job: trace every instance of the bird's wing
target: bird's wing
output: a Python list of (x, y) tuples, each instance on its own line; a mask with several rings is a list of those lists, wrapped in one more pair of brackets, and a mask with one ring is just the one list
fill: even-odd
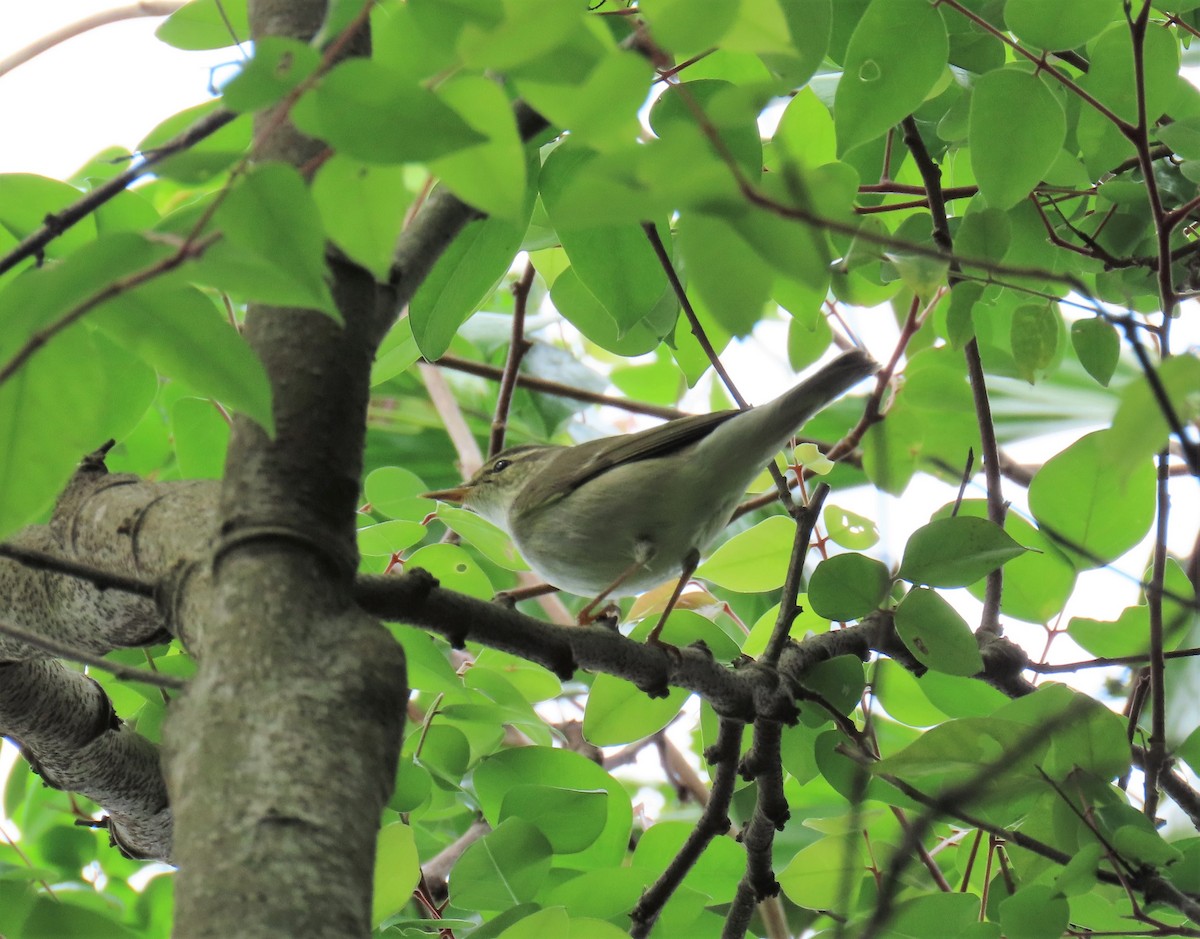
[(603, 438), (564, 449), (562, 456), (577, 464), (575, 469), (564, 476), (551, 464), (537, 478), (531, 479), (518, 499), (525, 509), (543, 505), (565, 496), (607, 471), (621, 465), (672, 454), (704, 438), (718, 426), (739, 412), (734, 409), (676, 419), (642, 432), (615, 437)]

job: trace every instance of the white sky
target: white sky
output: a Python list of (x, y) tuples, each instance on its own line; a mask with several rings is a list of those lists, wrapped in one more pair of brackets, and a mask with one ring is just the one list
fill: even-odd
[[(97, 151), (114, 144), (132, 148), (158, 122), (184, 108), (206, 100), (211, 67), (236, 60), (237, 51), (186, 52), (167, 47), (152, 35), (161, 18), (142, 17), (99, 27), (56, 46), (0, 77), (0, 172), (32, 172), (59, 178), (68, 176)], [(98, 0), (0, 0), (0, 61), (64, 25), (125, 4)]]

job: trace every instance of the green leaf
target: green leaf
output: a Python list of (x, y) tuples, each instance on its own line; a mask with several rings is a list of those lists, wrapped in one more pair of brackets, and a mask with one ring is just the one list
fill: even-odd
[(572, 939), (624, 939), (626, 933), (609, 922), (602, 920), (577, 917), (570, 914), (562, 907), (555, 907), (539, 910), (505, 929), (495, 939), (543, 939), (547, 936), (568, 936)]
[(1010, 344), (1016, 366), (1020, 374), (1031, 384), (1044, 375), (1046, 370), (1054, 361), (1058, 352), (1058, 342), (1061, 320), (1056, 310), (1046, 303), (1019, 305), (1013, 313), (1010, 329)]
[(254, 420), (270, 434), (274, 433), (271, 389), (266, 373), (256, 354), (208, 297), (189, 287), (151, 283), (101, 306), (91, 317), (93, 324), (160, 372), (183, 381), (200, 395), (213, 397)]
[[(712, 903), (726, 903), (732, 900), (745, 865), (744, 852), (732, 838), (718, 838), (709, 844), (694, 865), (690, 866), (683, 880), (683, 887), (705, 895)], [(663, 821), (646, 830), (638, 841), (630, 862), (632, 869), (648, 871), (653, 878), (659, 876), (680, 852), (694, 827), (687, 821)]]
[(1187, 737), (1175, 750), (1175, 754), (1186, 762), (1194, 774), (1200, 766), (1200, 727), (1196, 727)]
[(1138, 825), (1124, 825), (1115, 830), (1112, 837), (1113, 847), (1119, 856), (1134, 863), (1154, 866), (1162, 868), (1177, 863), (1183, 859), (1183, 854), (1164, 839), (1157, 831), (1149, 830)]
[(933, 521), (914, 532), (906, 546), (899, 576), (914, 583), (940, 587), (959, 587), (973, 583), (1027, 550), (1015, 541), (999, 527), (986, 519), (967, 516), (957, 516)]
[(626, 854), (632, 822), (632, 810), (629, 797), (622, 785), (591, 760), (575, 752), (562, 749), (518, 748), (503, 751), (486, 759), (475, 769), (473, 779), (480, 809), (490, 824), (497, 824), (505, 794), (516, 786), (526, 784), (544, 785), (549, 779), (558, 787), (583, 790), (604, 790), (608, 795), (605, 829), (594, 844), (571, 857), (572, 866), (582, 871), (605, 865), (619, 865)]
[(487, 218), (471, 222), (440, 257), (417, 291), (410, 305), (409, 312), (413, 335), (423, 355), (432, 361), (440, 358), (448, 348), (458, 329), (489, 296), (508, 271), (525, 235), (533, 205), (530, 201), (522, 221), (514, 222), (499, 218)]
[(397, 239), (402, 228), (406, 211), (412, 200), (412, 194), (405, 185), (405, 168), (369, 164), (341, 154), (335, 154), (321, 166), (312, 182), (312, 195), (328, 237), (352, 259), (367, 268), (379, 281), (386, 281), (392, 261)]
[[(976, 80), (971, 97), (969, 124), (971, 165), (982, 193), (990, 206), (1005, 210), (1028, 196), (1057, 158), (1066, 133), (1066, 120), (1062, 106), (1040, 76), (1014, 67), (990, 71)], [(1020, 101), (1020, 118), (1014, 120), (1012, 105)]]
[[(1035, 623), (1050, 622), (1066, 603), (1076, 583), (1076, 572), (1072, 564), (1050, 539), (1014, 511), (1006, 513), (1004, 531), (1028, 550), (1005, 564), (1000, 607), (1002, 614)], [(957, 514), (987, 518), (986, 500), (963, 500)], [(986, 592), (986, 585), (980, 581), (968, 587), (973, 596), (982, 601)], [(953, 507), (948, 505), (939, 510), (936, 517), (948, 516)]]
[(889, 939), (925, 939), (933, 936), (956, 937), (960, 939), (992, 939), (987, 932), (972, 931), (992, 924), (979, 923), (979, 900), (968, 892), (956, 892), (946, 893), (931, 892), (898, 903), (888, 926)]
[(1193, 117), (1175, 121), (1155, 130), (1160, 141), (1171, 148), (1176, 155), (1190, 161), (1200, 159), (1200, 119)]
[(44, 897), (37, 897), (28, 916), (21, 925), (21, 936), (61, 939), (84, 939), (88, 937), (103, 936), (107, 939), (134, 939), (142, 933), (133, 931), (116, 922), (110, 915), (78, 905), (77, 901), (58, 899), (52, 901)]
[(920, 678), (918, 684), (928, 701), (948, 716), (955, 718), (989, 716), (1009, 700), (1005, 695), (985, 684), (974, 679), (930, 671)]
[(791, 88), (799, 88), (807, 84), (822, 64), (829, 45), (833, 0), (778, 0), (786, 21), (790, 37), (782, 52), (775, 53), (765, 49), (756, 50), (763, 62)]
[(170, 409), (170, 424), (177, 465), (181, 476), (187, 479), (218, 479), (222, 478), (230, 434), (230, 424), (211, 400), (193, 397), (181, 397)]
[(400, 552), (422, 540), (426, 534), (426, 528), (418, 522), (401, 520), (389, 520), (384, 522), (359, 528), (357, 532), (357, 541), (360, 553), (369, 557), (387, 557)]
[(406, 568), (424, 568), (437, 579), (444, 588), (481, 599), (491, 599), (495, 592), (487, 576), (479, 567), (469, 553), (457, 545), (445, 544), (434, 544), (419, 549), (406, 560)]
[[(982, 199), (975, 199), (971, 204), (954, 235), (955, 252), (969, 258), (977, 258), (985, 261), (1000, 262), (1004, 260), (1012, 241), (1012, 226), (1007, 212), (994, 207), (985, 206)], [(951, 288), (955, 295), (967, 294), (960, 302), (972, 297), (971, 304), (978, 301), (982, 293), (982, 284), (970, 281), (960, 281)], [(966, 287), (974, 288), (971, 290), (961, 290)]]
[(478, 70), (512, 71), (524, 66), (533, 68), (538, 74), (537, 61), (548, 57), (559, 45), (568, 44), (582, 28), (581, 18), (583, 11), (569, 4), (545, 3), (504, 3), (503, 8), (504, 15), (486, 23), (480, 18), (467, 21), (458, 37), (457, 49), (465, 65)]
[(338, 313), (326, 280), (328, 274), (325, 262), (325, 240), (319, 214), (306, 185), (295, 168), (279, 163), (263, 163), (256, 166), (231, 190), (215, 214), (214, 225), (226, 236), (204, 254), (200, 266), (227, 241), (230, 249), (271, 269), (296, 288), (297, 294), (311, 308), (338, 318)]
[[(62, 317), (75, 313), (85, 304), (93, 304), (110, 289), (113, 282), (151, 270), (172, 254), (168, 246), (154, 243), (139, 234), (119, 232), (91, 241), (56, 264), (25, 270), (8, 282), (0, 293), (0, 322), (5, 323), (0, 335), (0, 361), (7, 362), (36, 332)], [(0, 194), (4, 188), (0, 179)]]
[(433, 92), (416, 84), (404, 75), (368, 59), (354, 58), (336, 65), (292, 110), (292, 118), (301, 130), (323, 139), (341, 152), (370, 162), (395, 163), (431, 160), (480, 143), (486, 140)]
[(479, 75), (461, 74), (438, 86), (438, 97), (453, 109), (486, 141), (475, 146), (467, 147), (432, 161), (429, 170), (462, 200), (488, 215), (506, 219), (516, 224), (527, 218), (527, 162), (523, 144), (519, 137), (511, 104), (500, 84)]
[(1040, 770), (1056, 781), (1066, 781), (1080, 770), (1104, 780), (1116, 778), (1129, 770), (1131, 759), (1124, 721), (1121, 716), (1088, 696), (1059, 684), (1046, 684), (1032, 694), (1010, 701), (996, 712), (995, 717), (1017, 722), (1044, 736), (1048, 735), (1051, 746), (1045, 758), (1039, 761)]
[(422, 357), (412, 331), (411, 317), (405, 317), (394, 324), (377, 351), (371, 370), (371, 384), (373, 388), (386, 382), (406, 371)]
[[(178, 153), (154, 164), (154, 174), (189, 184), (203, 183), (215, 177), (246, 156), (251, 144), (253, 115), (241, 115), (215, 132)], [(182, 111), (158, 124), (137, 146), (138, 152), (153, 152), (220, 108), (220, 101), (212, 101)]]
[(817, 361), (830, 346), (832, 339), (832, 331), (826, 318), (822, 304), (826, 294), (825, 290), (806, 291), (791, 282), (782, 279), (777, 282), (775, 289), (775, 299), (792, 315), (788, 322), (787, 347), (788, 363), (796, 373)]
[(1100, 385), (1107, 387), (1119, 361), (1120, 343), (1116, 328), (1107, 320), (1102, 317), (1094, 317), (1089, 319), (1078, 320), (1073, 323), (1071, 329), (1071, 340), (1078, 359), (1085, 369)]
[[(1127, 121), (1136, 121), (1138, 108), (1138, 84), (1134, 79), (1133, 44), (1130, 40), (1129, 27), (1122, 17), (1118, 17), (1088, 46), (1089, 71), (1078, 81), (1087, 91)], [(1180, 61), (1179, 43), (1169, 29), (1155, 26), (1146, 30), (1143, 52), (1143, 89), (1147, 114), (1159, 114), (1171, 108), (1177, 90)], [(1098, 5), (1106, 5), (1114, 0), (1099, 0)], [(1097, 114), (1104, 123), (1112, 125), (1107, 119)], [(1082, 111), (1080, 131), (1084, 130)]]
[(871, 691), (890, 717), (913, 727), (931, 727), (943, 721), (947, 715), (931, 702), (921, 689), (925, 678), (939, 673), (928, 672), (920, 681), (909, 671), (892, 660), (882, 658), (875, 664)]
[(653, 734), (662, 729), (678, 714), (690, 693), (682, 689), (671, 689), (666, 697), (650, 698), (629, 681), (602, 673), (595, 676), (586, 704), (583, 725), (584, 737), (598, 747), (628, 743)]
[(0, 387), (0, 489), (5, 495), (0, 501), (0, 539), (43, 512), (66, 482), (83, 455), (96, 449), (110, 435), (120, 439), (136, 425), (155, 396), (154, 372), (103, 335), (89, 333), (82, 324), (59, 333)]
[(895, 611), (895, 623), (898, 634), (917, 660), (927, 667), (947, 674), (968, 677), (979, 673), (984, 667), (975, 637), (961, 616), (937, 592), (919, 586), (908, 593)]
[(721, 219), (692, 212), (683, 212), (678, 223), (679, 248), (690, 285), (702, 296), (711, 314), (735, 337), (746, 336), (757, 323), (770, 294), (773, 277), (773, 271), (727, 222)]
[[(1118, 657), (1145, 654), (1149, 649), (1149, 633), (1150, 629), (1149, 608), (1144, 602), (1125, 608), (1114, 622), (1073, 616), (1067, 630), (1072, 639), (1090, 654), (1100, 657)], [(1194, 601), (1195, 591), (1186, 573), (1174, 558), (1168, 558), (1164, 572), (1162, 613), (1165, 649), (1172, 650), (1189, 634), (1195, 616), (1187, 604)], [(1147, 570), (1143, 578), (1148, 582), (1153, 570)], [(1182, 603), (1172, 597), (1184, 598)]]
[[(48, 217), (79, 200), (82, 194), (79, 190), (65, 183), (32, 174), (10, 173), (0, 175), (0, 226), (18, 239), (23, 239), (44, 225)], [(85, 218), (78, 224), (65, 230), (62, 235), (51, 240), (45, 248), (47, 257), (63, 257), (89, 243), (95, 236), (95, 223), (89, 218)]]
[(456, 876), (450, 893), (452, 902), (460, 909), (500, 911), (507, 909), (517, 903), (531, 901), (542, 885), (550, 869), (553, 852), (551, 845), (535, 826), (520, 818), (510, 817), (480, 840), (469, 846), (455, 865)]
[(387, 917), (400, 910), (409, 902), (421, 876), (420, 861), (413, 830), (409, 825), (397, 822), (383, 827), (379, 832), (376, 845), (376, 858), (372, 904), (372, 923), (377, 926)]
[(293, 39), (276, 36), (264, 36), (254, 43), (254, 57), (244, 64), (241, 71), (222, 88), (223, 101), (229, 109), (240, 112), (256, 111), (274, 105), (316, 71), (321, 61), (318, 51), (306, 43)]
[[(779, 613), (779, 604), (775, 604), (761, 615), (742, 644), (742, 654), (757, 658), (764, 651), (775, 628)], [(829, 621), (819, 616), (812, 610), (805, 594), (801, 593), (796, 600), (799, 611), (790, 624), (789, 635), (799, 640), (810, 633), (817, 634), (829, 631), (831, 625)]]
[(720, 139), (720, 149), (710, 140), (704, 146), (725, 161), (731, 157), (752, 180), (760, 176), (763, 161), (761, 137), (756, 118), (758, 104), (745, 89), (726, 81), (704, 79), (669, 85), (667, 92), (656, 100), (650, 111), (649, 120), (651, 127), (660, 138), (668, 137), (677, 125), (694, 126), (704, 134), (716, 134)]
[(1023, 41), (1046, 50), (1075, 49), (1093, 38), (1119, 17), (1121, 10), (1120, 0), (1058, 0), (1050, 4), (1043, 0), (1007, 0), (1004, 9), (1004, 22)]
[(831, 718), (827, 705), (839, 714), (849, 715), (861, 704), (866, 682), (862, 661), (856, 655), (840, 655), (816, 664), (804, 672), (800, 682), (805, 690), (821, 695), (822, 706), (813, 706), (806, 702), (802, 703), (801, 721), (812, 729), (825, 725)]
[(420, 478), (410, 471), (401, 467), (385, 466), (374, 470), (368, 475), (364, 483), (364, 495), (372, 511), (378, 512), (388, 518), (421, 521), (433, 510), (433, 503), (419, 497), (429, 489)]
[(603, 831), (607, 821), (608, 794), (602, 789), (581, 790), (534, 784), (513, 786), (504, 795), (500, 810), (501, 825), (508, 817), (518, 817), (535, 826), (545, 837), (556, 854), (571, 854), (580, 852), (593, 844)]
[(399, 812), (411, 812), (425, 804), (429, 797), (432, 785), (432, 777), (428, 770), (417, 764), (408, 756), (402, 756), (398, 767), (396, 785), (387, 807)]
[(876, 523), (871, 519), (830, 503), (825, 506), (822, 518), (828, 536), (837, 544), (850, 550), (861, 550), (871, 547), (879, 541), (879, 532)]
[(791, 901), (804, 909), (847, 913), (852, 910), (861, 885), (864, 859), (861, 838), (825, 837), (796, 853), (778, 874), (779, 885)]
[[(595, 158), (595, 154), (567, 143), (553, 151), (544, 163), (541, 178), (541, 194), (548, 215), (559, 235), (563, 247), (579, 280), (604, 308), (617, 326), (619, 335), (623, 335), (651, 313), (669, 287), (664, 272), (644, 231), (637, 225), (582, 228), (565, 222), (561, 208), (566, 187), (587, 181), (587, 167)], [(664, 239), (669, 251), (670, 236)]]
[(926, 0), (872, 0), (855, 28), (847, 49), (842, 77), (837, 86), (834, 109), (839, 155), (846, 153), (855, 146), (878, 137), (917, 108), (941, 76), (946, 66), (949, 49), (946, 29), (940, 10)]
[(623, 148), (641, 132), (637, 114), (645, 100), (653, 75), (652, 66), (639, 54), (631, 50), (604, 57), (582, 84), (553, 81), (518, 80), (517, 85), (526, 101), (554, 125), (569, 128), (572, 139), (600, 151)]
[(751, 593), (777, 589), (783, 584), (795, 535), (795, 523), (787, 516), (772, 516), (725, 542), (697, 569), (696, 576), (735, 591)]
[(1135, 546), (1148, 531), (1154, 516), (1154, 468), (1150, 460), (1143, 460), (1125, 476), (1114, 472), (1110, 462), (1111, 431), (1100, 431), (1084, 436), (1045, 463), (1033, 478), (1028, 493), (1030, 510), (1043, 530), (1080, 571), (1107, 564)]
[(623, 356), (636, 356), (653, 351), (673, 327), (677, 309), (666, 319), (660, 316), (646, 318), (624, 331), (620, 331), (616, 322), (601, 303), (584, 285), (573, 267), (568, 267), (554, 281), (550, 296), (555, 308), (590, 341), (607, 350)]
[[(1120, 405), (1114, 417), (1110, 434), (1105, 437), (1105, 460), (1122, 476), (1127, 475), (1166, 445), (1171, 432), (1161, 404), (1152, 389), (1148, 378), (1144, 375), (1122, 388)], [(1189, 354), (1170, 357), (1156, 367), (1157, 377), (1181, 424), (1185, 427), (1200, 415), (1200, 358)]]
[(999, 903), (1000, 923), (1008, 939), (1055, 939), (1067, 929), (1070, 917), (1070, 907), (1066, 900), (1047, 884), (1028, 884)]
[(529, 570), (529, 566), (519, 554), (506, 533), (485, 519), (470, 511), (439, 503), (437, 510), (438, 519), (494, 563), (508, 570), (519, 571)]
[(785, 109), (772, 139), (772, 147), (782, 165), (788, 167), (797, 165), (802, 168), (810, 168), (834, 161), (837, 157), (836, 136), (832, 116), (827, 105), (821, 101), (810, 86), (800, 90), (792, 99)]
[(156, 37), (165, 43), (179, 49), (194, 51), (222, 48), (250, 40), (246, 0), (192, 0), (173, 13), (159, 25), (155, 32)]
[(833, 621), (846, 621), (860, 618), (878, 607), (886, 595), (891, 583), (891, 575), (886, 566), (879, 561), (857, 553), (848, 553), (830, 557), (818, 564), (809, 579), (808, 590), (809, 601), (815, 612)]
[(611, 382), (627, 396), (633, 399), (668, 406), (676, 404), (685, 389), (685, 382), (679, 368), (670, 358), (664, 347), (657, 349), (656, 361), (641, 365), (615, 366), (610, 374)]
[(638, 6), (649, 23), (656, 40), (680, 57), (687, 57), (717, 44), (736, 20), (740, 5), (723, 0), (645, 0)]

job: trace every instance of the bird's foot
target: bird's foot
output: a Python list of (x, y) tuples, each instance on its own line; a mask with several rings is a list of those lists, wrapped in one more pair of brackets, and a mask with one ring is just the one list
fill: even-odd
[(589, 606), (580, 611), (577, 617), (577, 624), (583, 626), (595, 624), (615, 631), (619, 628), (620, 618), (620, 607), (615, 603), (610, 602), (598, 611), (594, 611)]

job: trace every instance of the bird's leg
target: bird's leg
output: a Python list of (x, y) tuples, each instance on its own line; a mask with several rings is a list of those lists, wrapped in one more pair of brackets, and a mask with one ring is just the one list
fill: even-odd
[(617, 578), (583, 608), (577, 616), (578, 625), (587, 625), (604, 613), (593, 615), (593, 611), (614, 591), (622, 584), (641, 569), (654, 556), (654, 548), (653, 541), (646, 537), (639, 537), (635, 543), (634, 548), (635, 561), (619, 574)]
[(684, 558), (681, 575), (658, 621), (647, 638), (646, 642), (654, 645), (665, 646), (669, 645), (660, 641), (659, 636), (669, 615), (678, 601), (683, 590), (698, 566), (700, 557), (699, 549), (692, 548)]
[(580, 625), (588, 625), (605, 614), (604, 608), (598, 614), (593, 614), (597, 607), (615, 590), (625, 581), (639, 571), (645, 561), (639, 560), (626, 569), (598, 595), (579, 611), (576, 622)]

